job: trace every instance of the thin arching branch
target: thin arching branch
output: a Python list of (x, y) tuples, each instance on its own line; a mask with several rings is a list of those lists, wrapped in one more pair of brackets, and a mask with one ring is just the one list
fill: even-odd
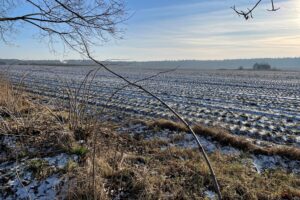
[(215, 187), (215, 191), (217, 192), (218, 198), (219, 200), (223, 199), (222, 198), (220, 187), (215, 173), (207, 154), (200, 141), (198, 137), (192, 128), (186, 120), (175, 110), (171, 107), (164, 101), (156, 95), (147, 89), (140, 85), (136, 83), (129, 80), (125, 77), (112, 70), (101, 62), (95, 59), (90, 53), (90, 51), (87, 44), (82, 37), (82, 41), (86, 55), (89, 59), (93, 61), (98, 65), (105, 69), (107, 71), (125, 82), (133, 87), (137, 88), (139, 89), (153, 98), (159, 102), (173, 114), (180, 122), (184, 124), (184, 125), (189, 131), (193, 136), (198, 146), (200, 152), (203, 156), (208, 167)]

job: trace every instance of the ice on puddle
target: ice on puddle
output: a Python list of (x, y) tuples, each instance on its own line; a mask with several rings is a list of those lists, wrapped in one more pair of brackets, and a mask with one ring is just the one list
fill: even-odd
[(79, 158), (78, 157), (77, 155), (71, 155), (71, 156), (65, 153), (62, 153), (58, 155), (53, 157), (47, 157), (43, 159), (45, 160), (51, 165), (53, 165), (59, 168), (64, 168), (67, 164), (70, 159), (75, 161)]
[(204, 192), (204, 195), (210, 200), (216, 200), (217, 198), (217, 194), (215, 192), (208, 190)]

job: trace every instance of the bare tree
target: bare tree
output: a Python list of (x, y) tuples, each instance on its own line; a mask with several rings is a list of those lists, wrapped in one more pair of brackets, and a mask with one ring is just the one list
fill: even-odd
[[(0, 35), (5, 42), (7, 38), (15, 29), (20, 29), (23, 24), (28, 24), (40, 30), (39, 35), (47, 38), (51, 41), (59, 39), (65, 44), (72, 49), (81, 52), (83, 46), (81, 41), (82, 37), (87, 44), (90, 45), (99, 44), (99, 41), (105, 41), (112, 36), (117, 38), (119, 30), (117, 25), (125, 20), (126, 13), (124, 4), (122, 0), (95, 0), (91, 1), (75, 0), (0, 0)], [(32, 11), (32, 12), (14, 16), (8, 15), (11, 13), (18, 7), (29, 7)]]

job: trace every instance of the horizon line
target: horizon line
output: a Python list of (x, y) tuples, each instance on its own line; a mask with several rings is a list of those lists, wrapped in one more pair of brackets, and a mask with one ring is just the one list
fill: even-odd
[[(101, 62), (170, 62), (189, 61), (227, 61), (242, 60), (246, 60), (265, 59), (275, 59), (273, 60), (280, 59), (299, 59), (300, 57), (300, 56), (295, 56), (297, 57), (263, 57), (245, 58), (235, 58), (217, 59), (179, 59), (177, 60), (173, 59), (155, 60), (139, 60), (121, 59), (109, 59), (101, 60)], [(0, 58), (0, 60), (10, 60), (29, 61), (59, 61), (61, 62), (73, 60), (80, 61), (91, 61), (93, 60), (87, 59), (68, 59), (64, 60), (56, 59), (27, 59), (9, 58)]]

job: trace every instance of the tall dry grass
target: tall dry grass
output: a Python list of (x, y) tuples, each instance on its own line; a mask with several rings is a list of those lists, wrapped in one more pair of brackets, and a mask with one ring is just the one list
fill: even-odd
[(14, 88), (12, 84), (2, 75), (0, 75), (0, 103), (2, 115), (12, 116), (12, 115), (16, 116), (22, 113), (26, 113), (31, 106), (29, 102), (29, 101), (26, 100), (24, 93), (19, 91), (17, 92)]
[[(24, 91), (21, 87), (14, 85), (3, 75), (1, 75), (0, 82), (0, 121), (1, 125), (0, 127), (2, 130), (1, 134), (5, 134), (15, 136), (34, 137), (38, 138), (41, 133), (48, 133), (43, 136), (48, 137), (54, 136), (57, 144), (59, 144), (62, 146), (69, 146), (74, 141), (70, 138), (74, 138), (70, 134), (65, 125), (61, 123), (58, 119), (59, 117), (57, 113), (49, 108), (47, 105), (43, 105), (36, 100), (33, 103), (32, 98), (36, 99), (36, 97), (30, 95)], [(60, 132), (60, 135), (55, 133)]]
[[(233, 135), (227, 130), (223, 128), (219, 127), (210, 127), (198, 124), (193, 126), (193, 130), (199, 135), (206, 136), (204, 137), (209, 137), (213, 140), (218, 142), (223, 145), (228, 145), (244, 151), (249, 152), (254, 154), (258, 154), (274, 156), (276, 155), (286, 157), (290, 159), (296, 160), (300, 160), (300, 149), (296, 147), (291, 147), (283, 145), (279, 145), (270, 147), (261, 147), (257, 145), (253, 144), (253, 142), (242, 136)], [(149, 122), (142, 122), (151, 128), (158, 127), (164, 129), (174, 130), (178, 131), (189, 132), (184, 125), (180, 123), (163, 119), (156, 120)]]

